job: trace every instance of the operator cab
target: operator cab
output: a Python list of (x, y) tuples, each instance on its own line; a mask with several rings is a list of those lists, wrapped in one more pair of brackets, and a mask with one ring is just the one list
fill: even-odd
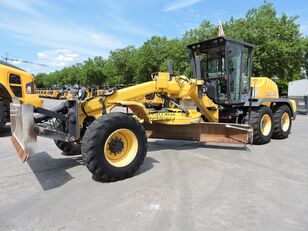
[(205, 90), (207, 95), (217, 104), (226, 105), (243, 104), (250, 98), (250, 84), (252, 60), (252, 51), (255, 45), (235, 40), (225, 37), (220, 37), (212, 39), (203, 42), (192, 44), (188, 46), (191, 52), (191, 59), (195, 78), (205, 80)]

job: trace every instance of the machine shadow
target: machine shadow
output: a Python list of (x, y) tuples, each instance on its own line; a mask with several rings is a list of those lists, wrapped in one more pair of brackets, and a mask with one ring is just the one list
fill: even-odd
[[(46, 152), (41, 152), (34, 156), (34, 157), (27, 161), (28, 164), (41, 186), (44, 191), (47, 191), (61, 186), (65, 184), (73, 178), (66, 170), (84, 164), (81, 156), (72, 157), (68, 158), (54, 159)], [(151, 157), (145, 157), (144, 162), (133, 176), (137, 176), (153, 168), (155, 163), (161, 163), (155, 159)], [(103, 181), (92, 176), (92, 179), (98, 182), (107, 183)]]
[(179, 150), (177, 151), (184, 150), (191, 150), (201, 148), (213, 149), (230, 150), (249, 151), (250, 153), (250, 150), (247, 145), (236, 145), (210, 144), (206, 144), (194, 141), (176, 140), (171, 140), (164, 139), (160, 140), (149, 140), (148, 147), (148, 151), (154, 151), (152, 152), (163, 150)]
[(46, 191), (62, 186), (73, 178), (66, 170), (74, 167), (79, 165), (83, 165), (83, 162), (81, 156), (78, 156), (70, 158), (53, 159), (49, 154), (45, 152), (41, 152), (29, 160), (27, 162), (44, 191)]
[(139, 169), (135, 174), (135, 176), (140, 175), (143, 173), (148, 171), (154, 167), (154, 163), (155, 164), (161, 163), (159, 161), (151, 157), (146, 157), (143, 164), (141, 165)]
[(11, 136), (11, 131), (10, 126), (8, 123), (3, 129), (0, 134), (0, 137), (6, 137)]
[[(160, 163), (159, 161), (151, 157), (145, 157), (144, 161), (142, 165), (140, 167), (136, 172), (136, 173), (131, 176), (134, 177), (142, 174), (148, 171), (154, 167), (154, 164), (159, 163)], [(110, 183), (101, 179), (96, 178), (93, 174), (91, 178), (97, 182), (104, 183)]]
[[(27, 162), (41, 186), (44, 191), (47, 191), (61, 186), (65, 184), (74, 178), (65, 170), (84, 164), (81, 156), (77, 156), (68, 158), (54, 159), (46, 152), (41, 152), (36, 155), (31, 159), (27, 161)], [(150, 140), (148, 144), (148, 152), (152, 152), (164, 150), (191, 150), (201, 148), (220, 149), (235, 150), (246, 151), (250, 151), (247, 147), (243, 146), (225, 146), (219, 145), (205, 144), (197, 142), (190, 141), (168, 140)], [(159, 161), (152, 157), (147, 156), (144, 160), (144, 162), (139, 169), (133, 176), (137, 176), (142, 174), (148, 171), (153, 168), (155, 164), (160, 163)], [(106, 182), (96, 178), (92, 175), (92, 179), (98, 182), (105, 183)]]

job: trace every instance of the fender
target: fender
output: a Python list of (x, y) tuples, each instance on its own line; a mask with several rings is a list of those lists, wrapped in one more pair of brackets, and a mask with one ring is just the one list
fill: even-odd
[(7, 91), (6, 87), (2, 84), (0, 82), (0, 97), (2, 97), (2, 98), (11, 102), (12, 102), (12, 97), (8, 91)]
[[(263, 98), (259, 99), (252, 99), (251, 107), (259, 107), (264, 103), (269, 103), (274, 104), (272, 103), (280, 104), (284, 104), (288, 105), (291, 111), (293, 119), (294, 118), (296, 117), (296, 111), (294, 109), (292, 104), (289, 99), (285, 98)], [(249, 100), (245, 102), (244, 107), (249, 107)]]

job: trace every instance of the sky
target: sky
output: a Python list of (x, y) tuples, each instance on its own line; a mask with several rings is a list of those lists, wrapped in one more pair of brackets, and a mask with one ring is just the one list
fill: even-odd
[[(35, 74), (39, 72), (51, 72), (95, 56), (108, 57), (110, 51), (132, 45), (139, 47), (153, 35), (164, 36), (168, 38), (181, 37), (185, 31), (199, 26), (203, 20), (208, 20), (215, 24), (229, 20), (231, 16), (238, 18), (243, 17), (249, 8), (259, 7), (264, 1), (260, 0), (235, 0), (231, 1), (223, 0), (217, 1), (201, 0), (80, 0), (0, 0), (0, 57), (7, 57), (13, 59), (19, 59), (48, 65), (48, 67), (37, 65), (14, 62), (14, 64)], [(301, 32), (304, 36), (308, 36), (308, 0), (271, 0), (279, 15), (283, 12), (290, 16), (298, 15), (297, 23), (301, 25)]]

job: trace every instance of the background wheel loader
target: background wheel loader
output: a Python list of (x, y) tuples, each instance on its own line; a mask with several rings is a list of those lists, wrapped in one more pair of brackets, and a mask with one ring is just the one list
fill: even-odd
[[(69, 100), (55, 108), (51, 110), (20, 103), (14, 100), (11, 105), (12, 141), (22, 161), (28, 160), (32, 154), (36, 154), (36, 140), (38, 136), (54, 139), (59, 148), (71, 154), (81, 153), (85, 164), (95, 178), (105, 181), (116, 181), (132, 176), (143, 162), (147, 152), (147, 138), (177, 139), (233, 144), (247, 144), (252, 143), (261, 144), (269, 142), (271, 138), (285, 138), (289, 135), (292, 121), (295, 117), (295, 103), (287, 99), (279, 98), (277, 85), (268, 78), (251, 78), (251, 66), (252, 52), (254, 45), (237, 41), (224, 37), (219, 37), (203, 42), (189, 45), (190, 55), (193, 68), (194, 79), (190, 79), (184, 76), (174, 76), (172, 71), (153, 74), (151, 81), (118, 90), (105, 91), (102, 95), (81, 101)], [(152, 94), (168, 102), (159, 108), (144, 107), (146, 103), (139, 99)], [(183, 99), (189, 99), (192, 105), (185, 108), (182, 103)], [(127, 109), (125, 113), (114, 111), (118, 107), (123, 107)]]
[(29, 73), (17, 67), (7, 63), (0, 61), (0, 131), (2, 130), (6, 123), (10, 121), (9, 106), (12, 101), (12, 97), (18, 97), (21, 102), (24, 103), (31, 104), (38, 107), (42, 106), (42, 100), (35, 94), (35, 90), (34, 77)]

